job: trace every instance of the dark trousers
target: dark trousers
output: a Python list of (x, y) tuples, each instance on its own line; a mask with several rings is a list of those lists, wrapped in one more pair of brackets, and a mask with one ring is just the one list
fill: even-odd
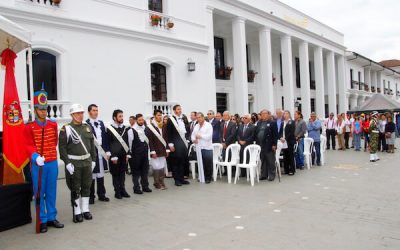
[[(140, 186), (141, 185), (142, 188), (148, 188), (149, 186), (148, 178), (149, 166), (149, 161), (147, 151), (145, 153), (141, 154), (134, 154), (132, 158), (129, 161), (130, 167), (131, 167), (133, 186), (134, 184), (133, 189), (136, 190), (140, 190)], [(140, 184), (139, 183), (139, 178), (140, 180)]]
[(105, 197), (106, 191), (104, 184), (104, 177), (100, 178), (97, 178), (92, 180), (92, 183), (90, 189), (90, 198), (95, 198), (95, 182), (97, 182), (97, 194), (99, 198), (101, 198)]
[(114, 190), (116, 194), (120, 194), (124, 192), (126, 192), (125, 187), (125, 174), (127, 167), (126, 160), (125, 162), (125, 157), (119, 158), (117, 164), (113, 164), (111, 160), (110, 161), (110, 172), (112, 176), (112, 179)]
[(345, 148), (348, 149), (349, 149), (349, 144), (350, 132), (345, 132), (344, 136), (345, 144)]
[(386, 151), (387, 150), (387, 146), (386, 142), (385, 133), (381, 133), (380, 131), (379, 135), (378, 148), (378, 150)]
[(367, 147), (369, 144), (369, 134), (366, 132), (364, 132), (364, 149), (367, 149)]
[(293, 173), (295, 172), (294, 155), (294, 145), (292, 144), (288, 144), (288, 148), (283, 150), (284, 170), (286, 174), (289, 173)]
[(332, 148), (335, 149), (336, 147), (336, 139), (335, 141), (336, 130), (334, 129), (328, 129), (326, 130), (327, 140), (327, 149), (330, 149), (331, 142), (332, 144)]
[(320, 157), (321, 159), (320, 148), (320, 142), (314, 142), (313, 146), (315, 149), (315, 153), (313, 149), (312, 156), (312, 161), (314, 166), (315, 160), (316, 158), (316, 163), (319, 164), (321, 163)]
[(201, 150), (202, 156), (203, 165), (205, 180), (207, 181), (211, 181), (212, 177), (213, 165), (213, 150), (207, 150), (203, 149)]
[(186, 157), (179, 157), (175, 156), (171, 158), (172, 168), (173, 175), (175, 182), (180, 183), (184, 181), (184, 170), (187, 159)]
[[(240, 152), (240, 163), (244, 163), (243, 160), (244, 162), (244, 150), (247, 145), (243, 145), (242, 147), (241, 145)], [(242, 168), (240, 173), (241, 175), (239, 176), (244, 177), (246, 176), (246, 169)], [(248, 163), (250, 155), (248, 153), (247, 155), (247, 161), (246, 163)]]
[(261, 170), (261, 178), (265, 178), (267, 177), (270, 179), (274, 179), (276, 174), (275, 157), (275, 153), (273, 152), (262, 152), (261, 157), (261, 163), (262, 161)]

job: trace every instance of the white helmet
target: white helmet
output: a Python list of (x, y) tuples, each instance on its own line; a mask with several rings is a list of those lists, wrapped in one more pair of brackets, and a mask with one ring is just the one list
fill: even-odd
[(70, 111), (70, 114), (82, 112), (84, 112), (84, 109), (82, 105), (80, 104), (72, 104), (69, 111)]

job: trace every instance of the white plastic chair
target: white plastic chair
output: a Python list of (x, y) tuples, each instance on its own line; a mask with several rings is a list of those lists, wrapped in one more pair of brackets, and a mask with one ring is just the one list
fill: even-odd
[[(195, 160), (189, 160), (189, 162), (191, 170), (192, 175), (192, 179), (196, 179), (196, 165), (197, 161)], [(191, 151), (193, 150), (195, 151), (196, 149), (195, 144), (191, 144), (189, 148), (189, 150), (188, 154), (190, 155)]]
[[(254, 186), (254, 179), (257, 178), (258, 183), (259, 181), (259, 175), (257, 167), (260, 160), (260, 156), (261, 148), (259, 145), (256, 145), (252, 144), (254, 145), (249, 145), (244, 149), (243, 162), (242, 164), (237, 164), (236, 167), (235, 182), (234, 180), (235, 185), (239, 176), (240, 170), (240, 168), (244, 168), (249, 170), (250, 174), (250, 178), (251, 186)], [(249, 156), (249, 159), (246, 158)]]
[(215, 182), (219, 171), (220, 177), (221, 179), (222, 177), (222, 170), (217, 167), (217, 163), (221, 161), (220, 160), (222, 153), (223, 147), (221, 143), (213, 143), (213, 177)]
[(324, 165), (325, 165), (325, 155), (327, 140), (326, 136), (322, 135), (320, 135), (320, 156), (321, 164)]
[(313, 144), (314, 140), (311, 138), (305, 138), (303, 139), (304, 141), (304, 161), (307, 166), (308, 171), (311, 167), (312, 163), (312, 156)]
[(275, 161), (276, 171), (278, 175), (278, 179), (280, 183), (281, 180), (281, 169), (280, 162), (282, 158), (283, 160), (283, 156), (281, 156), (282, 146), (282, 142), (280, 141), (278, 141), (277, 146), (277, 148), (275, 152)]
[[(227, 175), (228, 183), (231, 183), (232, 171), (232, 167), (237, 165), (239, 163), (240, 157), (240, 145), (238, 144), (232, 144), (227, 147), (227, 148), (225, 152), (225, 160), (223, 161), (218, 161), (216, 165), (218, 172), (222, 173), (221, 172), (221, 171), (222, 166), (227, 168)], [(214, 179), (215, 182), (217, 176), (215, 174)], [(229, 160), (229, 156), (230, 154), (230, 158)]]

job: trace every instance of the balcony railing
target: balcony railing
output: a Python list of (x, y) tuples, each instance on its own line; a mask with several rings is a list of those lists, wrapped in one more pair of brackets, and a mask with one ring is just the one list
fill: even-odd
[[(70, 117), (67, 110), (71, 103), (67, 101), (55, 101), (49, 100), (48, 103), (49, 104), (48, 109), (48, 117), (49, 119), (53, 119), (59, 121), (69, 119)], [(21, 101), (21, 106), (23, 114), (24, 119), (28, 121), (30, 117), (34, 117), (33, 116), (34, 109), (31, 106), (31, 105), (30, 101)], [(29, 112), (30, 111), (33, 113), (29, 114)]]
[(352, 80), (351, 83), (351, 89), (357, 89), (358, 91), (359, 87), (359, 82), (354, 80)]
[(172, 102), (151, 102), (149, 103), (151, 107), (151, 111), (157, 110), (161, 110), (162, 111), (164, 115), (172, 115), (173, 113), (173, 106), (177, 104), (178, 103)]
[(172, 18), (161, 13), (155, 12), (149, 12), (149, 25), (155, 28), (163, 29), (168, 30), (173, 29), (174, 25), (175, 25)]
[(368, 92), (369, 92), (369, 88), (368, 84), (365, 84), (364, 82), (364, 90)]
[(61, 0), (27, 0), (25, 1), (30, 2), (43, 5), (59, 7), (60, 6)]

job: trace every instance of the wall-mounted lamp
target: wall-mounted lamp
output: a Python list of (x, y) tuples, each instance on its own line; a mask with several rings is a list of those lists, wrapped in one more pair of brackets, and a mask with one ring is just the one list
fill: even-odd
[(194, 72), (196, 70), (196, 66), (194, 61), (190, 58), (189, 57), (187, 64), (188, 68), (188, 72)]

